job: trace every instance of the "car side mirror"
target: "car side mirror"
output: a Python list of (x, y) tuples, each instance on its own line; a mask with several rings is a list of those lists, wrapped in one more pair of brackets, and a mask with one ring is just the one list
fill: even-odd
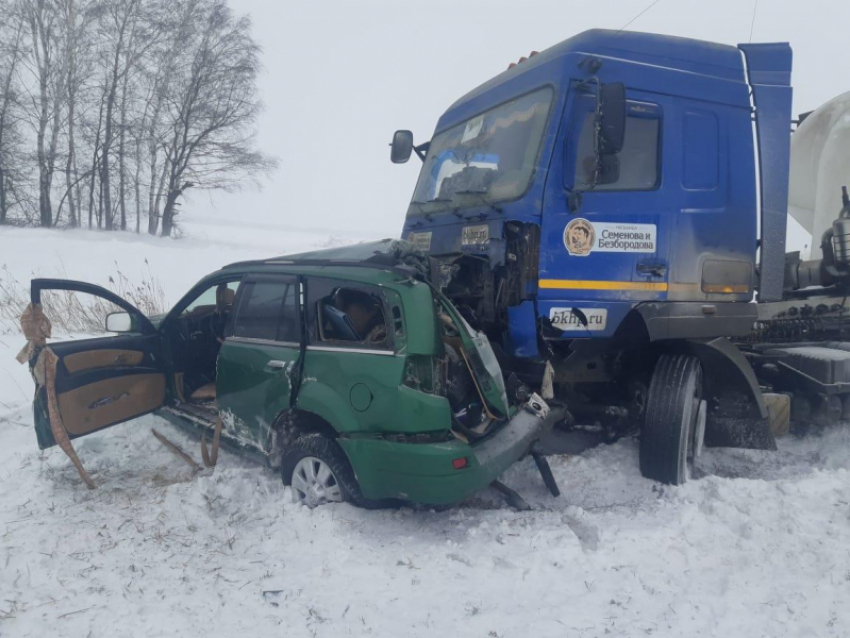
[(133, 318), (128, 312), (117, 312), (115, 313), (111, 313), (106, 316), (105, 328), (107, 332), (122, 333), (133, 332)]
[(624, 83), (610, 83), (601, 85), (599, 91), (599, 114), (600, 120), (598, 144), (598, 148), (601, 155), (614, 155), (620, 152), (624, 144), (626, 119), (626, 100)]
[(396, 164), (401, 164), (405, 163), (409, 160), (413, 150), (413, 135), (411, 131), (407, 130), (399, 130), (394, 133), (391, 145), (391, 161)]

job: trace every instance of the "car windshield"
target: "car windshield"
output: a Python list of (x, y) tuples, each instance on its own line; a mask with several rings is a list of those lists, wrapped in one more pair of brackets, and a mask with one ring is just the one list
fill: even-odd
[(524, 193), (533, 177), (554, 92), (549, 88), (543, 88), (500, 105), (436, 135), (431, 142), (408, 214), (431, 212), (463, 206), (516, 199)]

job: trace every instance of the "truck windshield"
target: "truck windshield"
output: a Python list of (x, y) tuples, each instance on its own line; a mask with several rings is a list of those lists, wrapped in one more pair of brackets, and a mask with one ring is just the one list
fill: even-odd
[(419, 178), (408, 214), (427, 213), (470, 205), (516, 199), (524, 193), (533, 178), (553, 96), (552, 89), (547, 87), (506, 102), (436, 135), (431, 142), (427, 157)]

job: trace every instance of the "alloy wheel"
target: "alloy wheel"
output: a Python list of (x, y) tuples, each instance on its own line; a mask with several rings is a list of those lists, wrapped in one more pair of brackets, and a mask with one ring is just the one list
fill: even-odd
[(301, 502), (311, 508), (328, 503), (343, 502), (343, 495), (339, 484), (330, 467), (322, 460), (310, 455), (299, 460), (292, 472), (291, 484), (296, 502)]

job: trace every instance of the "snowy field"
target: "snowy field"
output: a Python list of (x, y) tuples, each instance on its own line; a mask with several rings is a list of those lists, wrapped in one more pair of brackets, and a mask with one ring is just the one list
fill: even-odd
[[(0, 637), (203, 636), (445, 636), (518, 637), (543, 636), (850, 636), (850, 429), (838, 425), (804, 439), (784, 438), (777, 453), (711, 450), (703, 460), (704, 477), (681, 488), (662, 488), (639, 477), (636, 442), (629, 440), (550, 460), (564, 495), (554, 500), (545, 490), (531, 461), (514, 466), (503, 479), (535, 506), (532, 512), (514, 512), (488, 491), (449, 511), (362, 511), (344, 504), (311, 510), (294, 504), (275, 473), (223, 452), (217, 468), (195, 475), (150, 434), (154, 427), (199, 459), (198, 443), (153, 415), (76, 441), (77, 451), (100, 489), (87, 491), (61, 450), (38, 452), (28, 406), (33, 387), (27, 372), (12, 359), (23, 342), (10, 326), (0, 326)], [(0, 230), (0, 263), (19, 279), (62, 274), (103, 284), (116, 265), (130, 278), (146, 272), (145, 258), (170, 303), (207, 272), (234, 260), (278, 254), (359, 238), (329, 238), (327, 233), (209, 226), (186, 240), (120, 239), (101, 234)]]

